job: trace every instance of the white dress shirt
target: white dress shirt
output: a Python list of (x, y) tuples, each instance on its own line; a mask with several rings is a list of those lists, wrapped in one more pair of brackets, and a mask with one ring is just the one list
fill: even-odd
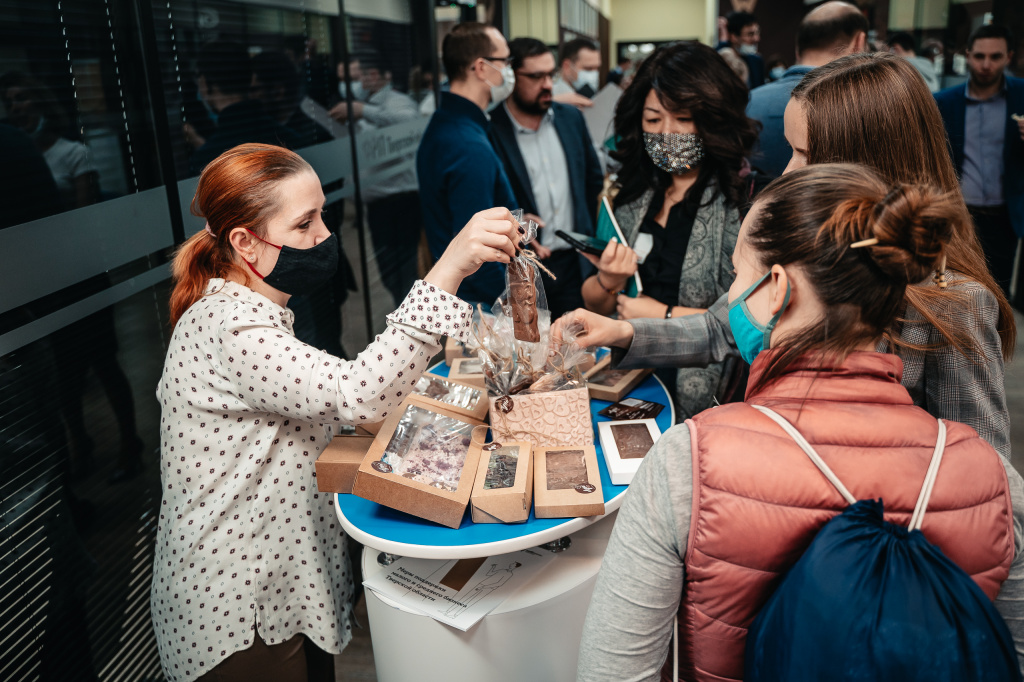
[(554, 234), (556, 230), (573, 231), (574, 225), (573, 201), (566, 155), (554, 124), (555, 109), (549, 109), (543, 117), (537, 130), (533, 130), (520, 124), (507, 106), (503, 104), (515, 131), (515, 137), (525, 164), (539, 217), (545, 222), (545, 227), (540, 230), (540, 243), (551, 250), (566, 250), (572, 247)]
[(352, 581), (343, 532), (334, 514), (331, 495), (317, 493), (313, 463), (329, 442), (332, 425), (380, 421), (404, 399), (440, 347), (441, 334), (465, 339), (473, 311), (468, 304), (419, 280), (398, 310), (387, 317), (388, 327), (353, 361), (344, 361), (298, 341), (292, 333), (293, 313), (238, 283), (213, 278), (204, 297), (187, 309), (173, 330), (157, 395), (161, 403), (161, 499), (151, 594), (152, 617), (164, 674), (169, 681), (191, 680), (207, 672), (225, 658), (252, 645), (254, 629), (271, 646), (302, 633), (326, 652), (338, 654), (350, 640), (349, 610)]

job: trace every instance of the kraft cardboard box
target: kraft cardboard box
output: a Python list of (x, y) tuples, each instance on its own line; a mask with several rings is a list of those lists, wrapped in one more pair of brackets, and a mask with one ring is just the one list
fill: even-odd
[(451, 363), (451, 367), (449, 371), (449, 378), (458, 381), (483, 388), (486, 386), (484, 378), (482, 362), (477, 358), (457, 358)]
[(593, 445), (594, 437), (588, 390), (582, 386), (578, 388), (532, 394), (490, 397), (490, 421), (495, 440), (528, 440), (538, 446)]
[(440, 407), (474, 419), (480, 421), (485, 420), (489, 409), (489, 404), (486, 390), (481, 387), (453, 379), (439, 376), (428, 372), (423, 375), (413, 388), (413, 394), (430, 401)]
[(535, 514), (537, 518), (560, 518), (602, 515), (605, 511), (600, 475), (594, 445), (536, 449), (534, 453), (534, 484)]
[(373, 435), (336, 435), (315, 462), (317, 488), (319, 492), (344, 493), (351, 493), (355, 475), (364, 458), (375, 439)]
[(476, 479), (471, 499), (472, 520), (476, 523), (515, 523), (524, 522), (529, 518), (533, 495), (533, 465), (532, 456), (533, 444), (527, 441), (506, 441), (492, 443), (482, 446)]
[(486, 429), (479, 421), (439, 407), (419, 396), (411, 395), (386, 420), (358, 469), (353, 486), (353, 493), (368, 500), (453, 528), (458, 528), (468, 505), (476, 475)]
[(461, 342), (451, 337), (446, 337), (444, 352), (445, 352), (445, 362), (449, 367), (454, 360), (460, 358), (475, 357), (475, 355)]
[(611, 356), (606, 356), (584, 375), (591, 398), (615, 402), (623, 398), (652, 372), (652, 369), (637, 369), (629, 370), (611, 369)]

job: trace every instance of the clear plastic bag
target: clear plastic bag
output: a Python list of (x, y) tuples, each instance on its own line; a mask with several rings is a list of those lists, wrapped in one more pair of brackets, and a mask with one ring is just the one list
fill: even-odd
[(562, 327), (560, 338), (552, 338), (543, 375), (529, 389), (531, 393), (536, 393), (570, 389), (585, 385), (580, 367), (588, 358), (588, 349), (577, 344), (576, 340), (584, 331), (582, 324), (575, 322)]
[[(539, 343), (542, 337), (539, 326), (539, 310), (548, 311), (548, 305), (539, 267), (539, 263), (533, 251), (523, 248), (511, 261), (506, 269), (506, 293), (504, 297), (506, 304), (506, 314), (512, 319), (514, 337), (518, 340), (531, 343)], [(522, 238), (522, 244), (528, 244), (537, 238), (538, 225), (533, 220), (524, 220), (522, 208), (512, 212), (513, 216), (525, 232)]]
[(415, 405), (408, 405), (381, 458), (382, 462), (390, 466), (394, 473), (433, 487), (450, 492), (457, 490), (468, 451), (472, 442), (473, 425), (441, 415)]

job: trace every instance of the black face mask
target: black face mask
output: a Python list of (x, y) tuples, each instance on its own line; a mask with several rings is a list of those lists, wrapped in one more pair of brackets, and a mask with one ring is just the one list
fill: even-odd
[(336, 238), (334, 233), (318, 244), (307, 249), (298, 249), (287, 246), (279, 246), (266, 241), (249, 231), (258, 239), (280, 250), (278, 260), (272, 271), (265, 276), (261, 275), (247, 260), (245, 265), (268, 285), (284, 293), (291, 295), (308, 294), (332, 278), (338, 268), (338, 251)]

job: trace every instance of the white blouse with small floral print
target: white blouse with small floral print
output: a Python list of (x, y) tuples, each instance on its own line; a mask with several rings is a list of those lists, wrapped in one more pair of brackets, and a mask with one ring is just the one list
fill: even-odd
[(216, 279), (210, 281), (204, 296), (184, 313), (174, 329), (157, 393), (161, 404), (161, 500), (151, 595), (152, 615), (164, 673), (168, 681), (191, 680), (205, 673), (229, 655), (253, 645), (254, 627), (268, 644), (276, 644), (302, 633), (327, 652), (338, 654), (350, 640), (349, 601), (353, 586), (343, 533), (335, 517), (331, 496), (316, 491), (314, 462), (329, 440), (331, 425), (379, 422), (402, 401), (439, 348), (442, 334), (464, 340), (473, 314), (470, 304), (419, 280), (398, 310), (387, 317), (388, 327), (354, 361), (345, 361), (298, 341), (292, 333), (293, 313), (238, 283)]

